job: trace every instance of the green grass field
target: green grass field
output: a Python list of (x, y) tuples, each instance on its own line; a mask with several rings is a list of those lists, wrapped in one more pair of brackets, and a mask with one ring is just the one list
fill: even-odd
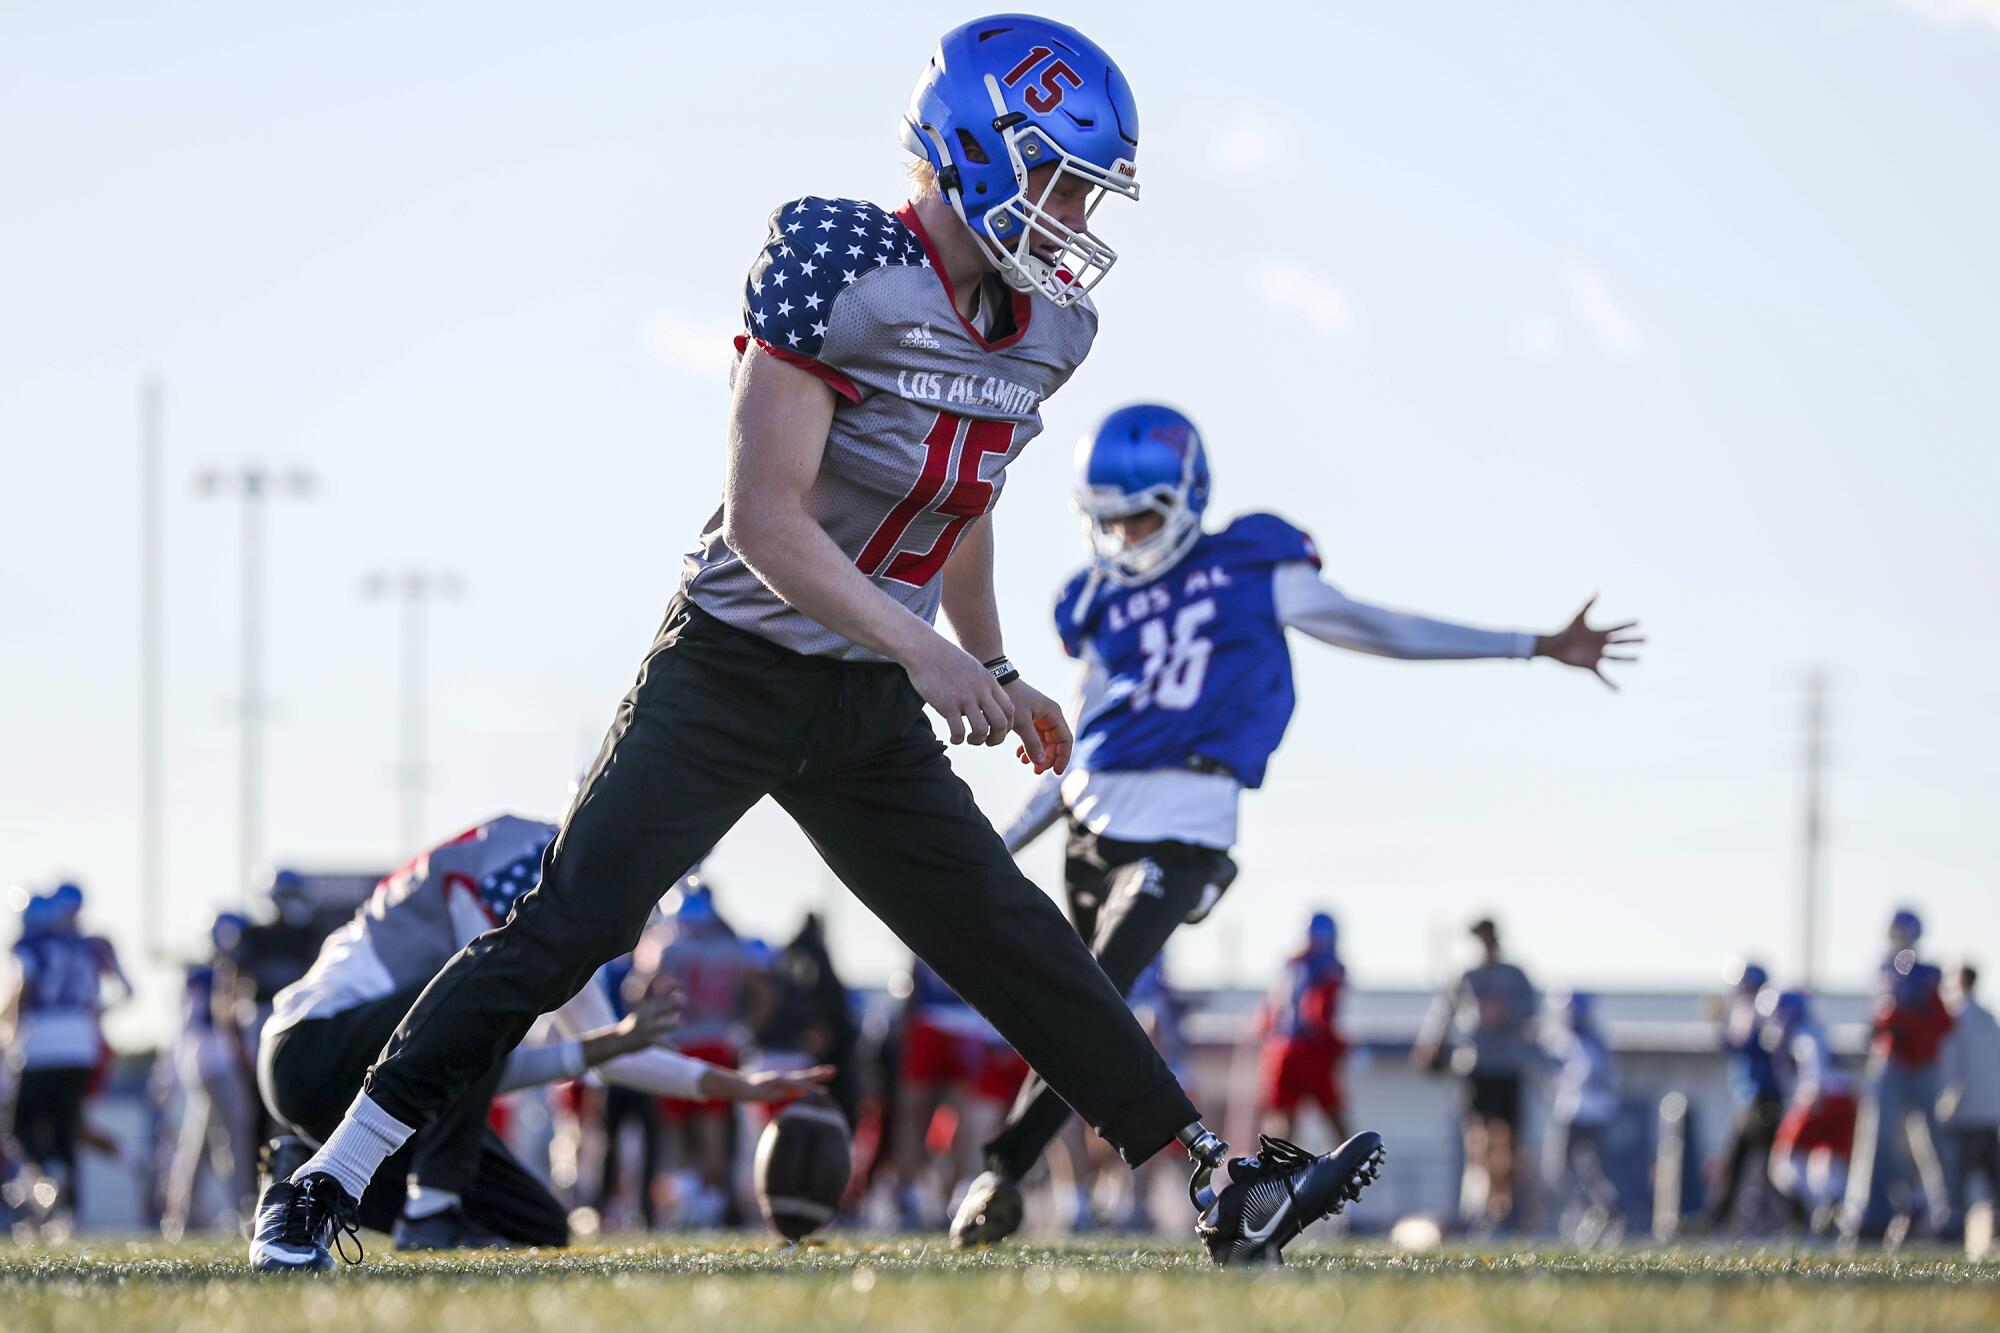
[(702, 1237), (639, 1246), (420, 1260), (372, 1251), (364, 1265), (310, 1281), (255, 1277), (244, 1270), (237, 1245), (85, 1244), (0, 1250), (0, 1326), (12, 1333), (186, 1329), (209, 1333), (276, 1333), (290, 1329), (581, 1333), (585, 1330), (910, 1329), (936, 1333), (1023, 1327), (1039, 1333), (1111, 1328), (1698, 1329), (1709, 1330), (2000, 1329), (2000, 1268), (1938, 1255), (1847, 1259), (1810, 1251), (1733, 1252), (1657, 1248), (1585, 1255), (1555, 1251), (1448, 1250), (1416, 1258), (1370, 1244), (1297, 1248), (1283, 1271), (1219, 1274), (1189, 1247), (1111, 1242), (1022, 1245), (970, 1256), (907, 1239), (837, 1242), (798, 1251), (755, 1237)]

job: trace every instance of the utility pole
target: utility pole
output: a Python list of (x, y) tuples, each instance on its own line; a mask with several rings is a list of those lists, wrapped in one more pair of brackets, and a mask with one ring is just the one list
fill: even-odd
[(307, 497), (316, 489), (316, 478), (303, 468), (276, 470), (262, 464), (245, 464), (235, 468), (207, 468), (196, 476), (196, 493), (202, 497), (233, 496), (241, 500), (240, 593), (239, 782), (239, 889), (245, 904), (253, 891), (255, 873), (262, 858), (263, 730), (268, 711), (264, 682), (265, 508), (269, 497)]
[(1825, 775), (1827, 758), (1825, 739), (1828, 681), (1824, 669), (1814, 668), (1805, 677), (1804, 741), (1802, 757), (1802, 800), (1798, 881), (1801, 978), (1807, 990), (1816, 990), (1819, 983), (1820, 917), (1824, 899), (1826, 860)]
[(140, 740), (139, 880), (141, 899), (141, 931), (145, 952), (156, 959), (162, 955), (161, 916), (163, 885), (162, 827), (163, 751), (162, 737), (163, 617), (161, 467), (163, 432), (163, 392), (157, 376), (143, 380), (140, 395), (139, 472), (140, 695), (139, 702)]
[(414, 854), (424, 834), (423, 794), (428, 778), (424, 752), (427, 693), (427, 609), (434, 600), (455, 600), (463, 593), (464, 581), (456, 574), (408, 569), (370, 573), (363, 581), (362, 594), (370, 600), (393, 598), (400, 602), (401, 649), (399, 751), (396, 780), (400, 795), (399, 857)]

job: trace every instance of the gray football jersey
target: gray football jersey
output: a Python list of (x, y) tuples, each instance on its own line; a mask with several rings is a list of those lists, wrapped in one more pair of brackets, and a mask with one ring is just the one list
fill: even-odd
[(505, 813), (418, 857), (385, 877), (352, 919), (326, 939), (311, 970), (299, 981), (278, 994), (268, 1032), (279, 1032), (302, 1020), (330, 1016), (428, 981), (462, 948), (503, 919), (515, 899), (538, 881), (540, 854), (557, 832), (554, 825)]
[[(941, 594), (939, 573), (965, 527), (996, 504), (1007, 466), (1041, 430), (1040, 404), (1064, 384), (1091, 347), (1098, 316), (1088, 299), (1061, 309), (1031, 294), (1008, 292), (1012, 328), (990, 340), (958, 314), (947, 282), (912, 208), (891, 213), (866, 202), (806, 197), (773, 212), (768, 240), (746, 280), (740, 353), (750, 342), (821, 377), (840, 394), (808, 510), (845, 554), (876, 584), (925, 620), (935, 622)], [(794, 609), (756, 576), (725, 541), (719, 505), (684, 563), (681, 588), (698, 606), (720, 619), (801, 653), (864, 661), (882, 659)]]

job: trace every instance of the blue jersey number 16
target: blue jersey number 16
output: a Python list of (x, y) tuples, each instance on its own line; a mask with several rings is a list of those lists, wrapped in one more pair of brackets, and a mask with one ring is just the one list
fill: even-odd
[(1185, 605), (1172, 618), (1171, 634), (1165, 616), (1144, 623), (1140, 628), (1140, 648), (1146, 655), (1140, 684), (1133, 694), (1132, 709), (1139, 713), (1154, 705), (1169, 711), (1182, 711), (1192, 707), (1199, 699), (1213, 643), (1199, 634), (1200, 629), (1216, 616), (1214, 599), (1205, 599)]

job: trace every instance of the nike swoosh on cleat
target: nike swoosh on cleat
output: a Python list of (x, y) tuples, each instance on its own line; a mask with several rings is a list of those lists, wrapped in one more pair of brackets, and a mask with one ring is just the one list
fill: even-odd
[(1289, 1216), (1293, 1202), (1288, 1198), (1261, 1228), (1244, 1230), (1244, 1240), (1260, 1244), (1267, 1242), (1282, 1222)]

